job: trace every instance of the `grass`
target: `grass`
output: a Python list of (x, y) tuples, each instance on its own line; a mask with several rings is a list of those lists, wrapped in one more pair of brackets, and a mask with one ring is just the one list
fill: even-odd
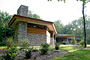
[(0, 49), (4, 49), (8, 47), (5, 46), (0, 46)]
[[(90, 50), (84, 49), (80, 49), (76, 48), (75, 49), (73, 45), (61, 45), (60, 48), (61, 50), (65, 50), (69, 52), (70, 53), (63, 56), (57, 57), (56, 57), (52, 59), (49, 60), (90, 60)], [(90, 45), (89, 44), (89, 46), (90, 46)]]

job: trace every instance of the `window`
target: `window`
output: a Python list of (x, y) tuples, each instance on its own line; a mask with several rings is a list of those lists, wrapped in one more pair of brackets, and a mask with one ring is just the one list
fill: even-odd
[(34, 24), (28, 23), (27, 26), (28, 27), (38, 28), (43, 29), (47, 29), (47, 27), (46, 26)]

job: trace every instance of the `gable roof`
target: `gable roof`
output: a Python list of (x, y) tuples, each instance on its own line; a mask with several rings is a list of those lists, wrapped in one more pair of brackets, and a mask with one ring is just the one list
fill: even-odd
[(10, 22), (9, 22), (8, 26), (11, 27), (15, 28), (15, 24), (20, 21), (25, 21), (23, 22), (31, 23), (35, 24), (44, 25), (48, 27), (50, 31), (55, 31), (55, 34), (57, 34), (57, 32), (55, 26), (53, 22), (46, 21), (38, 19), (27, 17), (18, 15), (14, 15)]

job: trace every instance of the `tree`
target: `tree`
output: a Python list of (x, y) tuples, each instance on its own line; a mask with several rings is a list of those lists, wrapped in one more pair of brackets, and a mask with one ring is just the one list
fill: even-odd
[[(84, 48), (86, 48), (86, 34), (85, 23), (85, 19), (84, 12), (85, 4), (89, 2), (90, 2), (90, 0), (75, 0), (78, 1), (82, 1), (83, 2), (82, 7), (83, 20), (83, 24), (84, 28), (83, 27), (84, 32), (83, 30), (84, 34)], [(67, 0), (56, 0), (59, 1), (64, 1), (65, 2)], [(53, 0), (49, 0), (47, 1), (51, 1)]]
[(54, 21), (55, 27), (56, 27), (57, 33), (62, 34), (63, 34), (63, 25), (60, 20), (56, 20), (58, 21)]
[(33, 12), (29, 10), (28, 13), (28, 17), (37, 19), (41, 19), (39, 15), (31, 13)]
[[(9, 23), (9, 21), (11, 20), (12, 17), (12, 15), (9, 15), (9, 13), (6, 12), (0, 11), (0, 41), (2, 41), (5, 38), (9, 36), (13, 36), (13, 30), (11, 28), (8, 27), (8, 23)], [(10, 31), (8, 32), (8, 31)], [(10, 33), (9, 33), (10, 32)], [(7, 33), (7, 34), (6, 33)]]

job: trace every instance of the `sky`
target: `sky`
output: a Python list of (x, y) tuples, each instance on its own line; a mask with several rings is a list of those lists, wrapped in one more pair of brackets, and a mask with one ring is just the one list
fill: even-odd
[[(57, 0), (50, 1), (46, 0), (0, 0), (0, 10), (5, 12), (5, 11), (9, 13), (11, 15), (17, 14), (17, 9), (18, 9), (20, 5), (25, 5), (29, 7), (29, 11), (30, 10), (34, 13), (39, 15), (42, 19), (48, 21), (53, 21), (51, 22), (59, 20), (65, 25), (72, 22), (72, 21), (77, 19), (81, 17), (82, 17), (82, 2), (74, 0), (66, 0), (66, 3), (62, 2), (58, 2)], [(90, 15), (90, 3), (87, 3), (85, 10), (85, 15), (86, 13), (89, 17)]]

